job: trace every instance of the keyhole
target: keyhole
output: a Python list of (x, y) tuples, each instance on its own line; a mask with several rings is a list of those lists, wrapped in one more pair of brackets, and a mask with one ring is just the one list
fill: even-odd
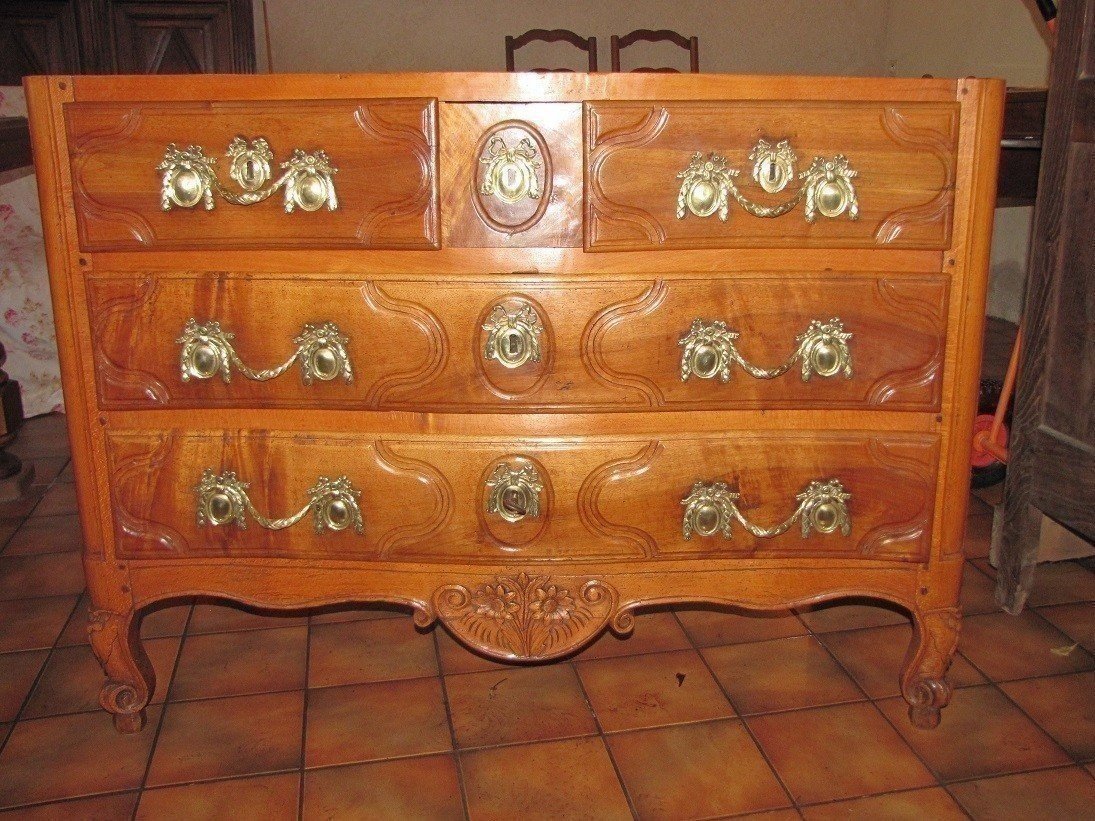
[(776, 165), (773, 161), (769, 161), (768, 166), (768, 176), (770, 181), (774, 182), (777, 177), (777, 170)]
[(511, 358), (515, 358), (520, 352), (521, 345), (519, 337), (513, 334), (506, 337), (508, 349), (508, 353)]

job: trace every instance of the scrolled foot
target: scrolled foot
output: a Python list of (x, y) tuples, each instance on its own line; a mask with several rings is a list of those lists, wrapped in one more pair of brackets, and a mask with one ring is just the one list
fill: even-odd
[(960, 620), (956, 609), (947, 609), (913, 613), (914, 639), (909, 651), (902, 677), (902, 693), (909, 706), (909, 716), (912, 723), (920, 729), (933, 729), (939, 725), (941, 709), (950, 701), (951, 687), (944, 677), (956, 650)]
[(928, 730), (936, 728), (940, 724), (941, 709), (949, 702), (951, 691), (949, 684), (943, 679), (924, 679), (914, 684), (906, 697), (910, 704), (908, 713), (912, 723), (920, 729)]
[(121, 733), (133, 733), (141, 730), (145, 723), (145, 709), (155, 688), (155, 676), (150, 663), (140, 644), (137, 621), (133, 612), (121, 613), (97, 609), (90, 612), (88, 632), (92, 648), (107, 678), (100, 692), (100, 705), (114, 715), (115, 728)]

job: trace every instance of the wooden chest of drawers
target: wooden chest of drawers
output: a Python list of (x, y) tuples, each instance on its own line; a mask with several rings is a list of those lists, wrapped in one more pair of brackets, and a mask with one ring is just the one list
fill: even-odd
[(606, 629), (627, 633), (639, 608), (695, 600), (766, 610), (861, 594), (907, 607), (916, 628), (901, 684), (916, 724), (933, 727), (950, 694), (944, 676), (957, 641), (961, 548), (1003, 94), (1001, 82), (696, 76), (443, 74), (255, 77), (37, 77), (26, 81), (86, 550), (92, 645), (108, 676), (100, 699), (121, 730), (138, 730), (154, 683), (137, 632), (142, 609), (163, 600), (202, 594), (279, 609), (354, 601), (405, 604), (423, 629), (437, 621), (475, 650), (511, 661), (552, 659), (578, 650)]

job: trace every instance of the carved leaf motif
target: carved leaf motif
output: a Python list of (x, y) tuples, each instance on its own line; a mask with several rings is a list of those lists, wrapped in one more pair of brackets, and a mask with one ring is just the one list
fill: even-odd
[(615, 610), (618, 597), (615, 589), (598, 579), (583, 577), (558, 577), (520, 573), (513, 576), (499, 576), (468, 586), (457, 584), (443, 586), (434, 593), (434, 605), (439, 617), (458, 638), (488, 655), (507, 660), (544, 660), (564, 655), (588, 642), (602, 630)]

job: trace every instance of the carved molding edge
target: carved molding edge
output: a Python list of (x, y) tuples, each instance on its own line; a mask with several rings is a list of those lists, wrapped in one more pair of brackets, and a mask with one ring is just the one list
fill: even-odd
[(146, 246), (152, 245), (155, 240), (155, 233), (150, 223), (136, 210), (107, 204), (95, 198), (87, 189), (85, 182), (85, 165), (92, 155), (111, 148), (133, 136), (142, 121), (143, 111), (139, 106), (124, 113), (117, 125), (87, 133), (74, 142), (72, 161), (73, 192), (77, 215), (85, 218), (77, 220), (81, 246), (92, 248), (97, 244), (90, 241), (85, 223), (86, 219), (120, 223), (125, 227), (136, 242)]
[[(93, 309), (93, 330), (94, 354), (97, 366), (96, 372), (99, 382), (100, 398), (107, 402), (112, 401), (106, 395), (106, 387), (110, 385), (125, 391), (137, 391), (156, 404), (166, 404), (172, 399), (167, 385), (154, 375), (139, 369), (125, 368), (110, 358), (106, 351), (106, 340), (112, 337), (111, 330), (124, 321), (131, 326), (138, 326), (132, 320), (137, 315), (143, 313), (147, 305), (155, 299), (159, 281), (145, 278), (132, 294), (111, 299)], [(89, 289), (94, 293), (95, 285)]]
[[(356, 123), (365, 134), (382, 143), (401, 146), (409, 150), (419, 164), (420, 179), (418, 188), (404, 197), (379, 204), (364, 216), (357, 227), (356, 235), (363, 243), (384, 245), (383, 237), (384, 225), (390, 220), (422, 214), (426, 246), (435, 249), (439, 248), (438, 185), (436, 171), (436, 102), (432, 100), (413, 100), (376, 100), (358, 107), (354, 115)], [(422, 103), (419, 128), (392, 122), (381, 116), (377, 109), (415, 102)], [(422, 242), (405, 241), (397, 243), (389, 243), (387, 247), (423, 248)]]
[(364, 402), (370, 407), (383, 407), (390, 394), (396, 391), (421, 388), (434, 379), (445, 367), (449, 354), (449, 342), (443, 326), (436, 316), (421, 304), (393, 297), (386, 293), (373, 282), (366, 282), (361, 287), (361, 293), (367, 305), (378, 313), (388, 313), (404, 317), (418, 328), (427, 341), (429, 348), (427, 357), (418, 367), (390, 374), (378, 379), (369, 389)]
[(655, 382), (639, 374), (629, 374), (614, 370), (604, 359), (604, 338), (618, 325), (630, 319), (644, 319), (659, 309), (669, 293), (669, 287), (665, 280), (657, 280), (640, 294), (608, 306), (596, 314), (583, 330), (580, 343), (581, 358), (588, 372), (599, 382), (607, 387), (638, 392), (650, 408), (666, 404), (664, 394)]
[(929, 402), (933, 408), (938, 409), (941, 400), (942, 384), (940, 377), (945, 357), (947, 288), (941, 285), (938, 289), (940, 301), (934, 304), (923, 296), (923, 282), (881, 279), (876, 282), (877, 295), (904, 322), (916, 321), (917, 326), (936, 339), (936, 345), (930, 357), (920, 365), (884, 374), (871, 385), (867, 395), (870, 405), (881, 405), (891, 402), (894, 407), (902, 404), (900, 395), (930, 385)]
[(661, 134), (669, 120), (669, 112), (666, 108), (652, 105), (639, 120), (627, 126), (607, 131), (602, 131), (601, 114), (595, 106), (589, 105), (587, 109), (587, 144), (589, 148), (587, 179), (588, 190), (587, 219), (587, 245), (590, 249), (597, 245), (601, 222), (614, 223), (636, 229), (652, 244), (665, 244), (666, 231), (659, 221), (646, 210), (616, 202), (606, 195), (601, 184), (601, 173), (604, 163), (618, 150), (646, 146)]
[(882, 125), (887, 135), (902, 147), (928, 152), (936, 156), (944, 169), (944, 181), (938, 193), (928, 202), (900, 209), (886, 216), (875, 232), (875, 239), (878, 244), (894, 243), (908, 227), (918, 224), (940, 223), (939, 242), (946, 242), (950, 236), (955, 194), (956, 170), (956, 136), (958, 121), (958, 110), (952, 111), (947, 132), (927, 128), (918, 128), (910, 125), (904, 115), (893, 106), (885, 110), (881, 117)]
[(510, 661), (548, 660), (568, 654), (591, 642), (604, 628), (616, 612), (618, 601), (617, 590), (602, 580), (586, 576), (558, 576), (521, 573), (514, 575), (500, 575), (467, 584), (451, 584), (443, 586), (434, 593), (432, 601), (438, 617), (455, 636), (469, 646), (489, 656)]

